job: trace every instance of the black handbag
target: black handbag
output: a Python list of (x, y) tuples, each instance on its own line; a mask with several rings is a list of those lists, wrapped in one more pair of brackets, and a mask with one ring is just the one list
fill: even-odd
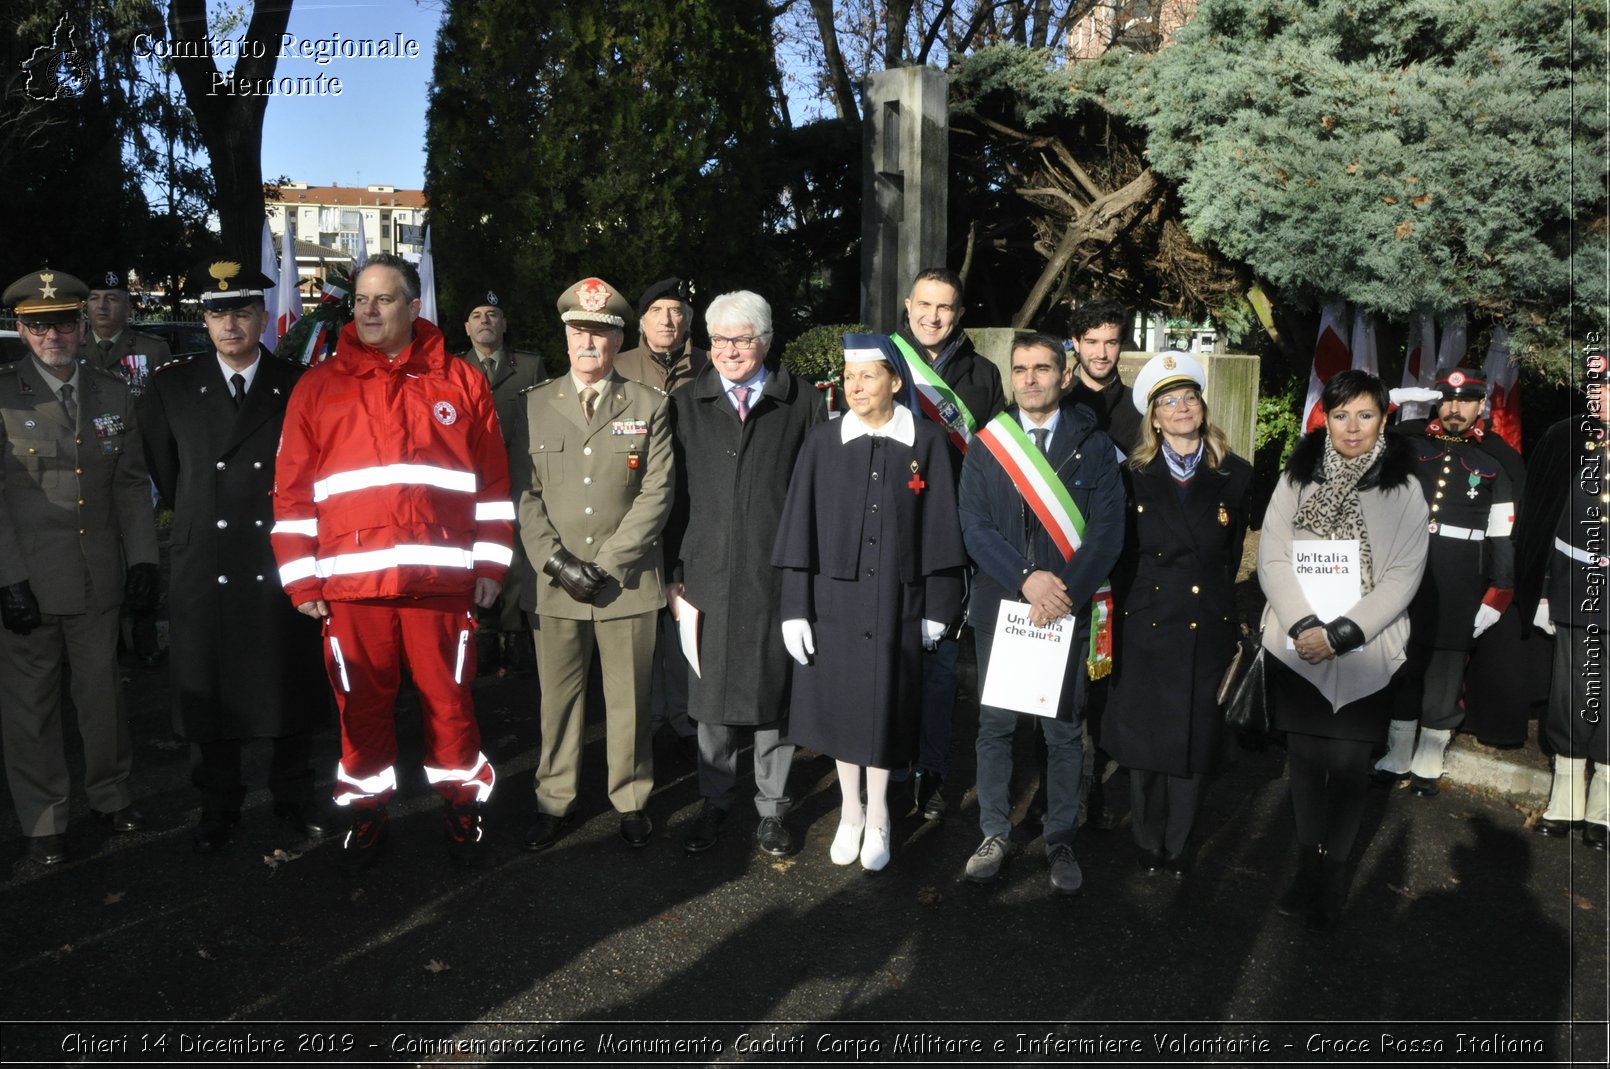
[(1267, 651), (1260, 645), (1225, 707), (1225, 724), (1244, 737), (1261, 737), (1267, 735), (1270, 726), (1266, 690), (1266, 673)]
[(1254, 635), (1247, 624), (1243, 622), (1240, 626), (1240, 631), (1234, 655), (1222, 677), (1216, 692), (1215, 704), (1221, 707), (1227, 703), (1236, 690), (1260, 647), (1261, 635)]

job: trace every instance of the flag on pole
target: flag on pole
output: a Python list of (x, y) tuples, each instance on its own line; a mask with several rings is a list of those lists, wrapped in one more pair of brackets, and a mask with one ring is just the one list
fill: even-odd
[(1356, 309), (1354, 314), (1350, 346), (1353, 369), (1363, 370), (1378, 377), (1378, 362), (1374, 320), (1373, 316)]
[(354, 277), (357, 271), (367, 261), (367, 255), (365, 227), (360, 217), (353, 257), (353, 273)]
[[(1433, 388), (1435, 381), (1436, 337), (1434, 317), (1428, 311), (1418, 311), (1411, 318), (1407, 334), (1407, 350), (1401, 383), (1403, 388)], [(1427, 402), (1403, 402), (1400, 407), (1400, 418), (1406, 421), (1426, 418), (1431, 414)]]
[[(301, 362), (308, 367), (320, 362), (328, 355), (331, 332), (330, 328), (331, 322), (327, 316), (322, 316), (315, 310), (315, 320), (301, 355)], [(342, 302), (348, 295), (348, 291), (335, 283), (327, 281), (322, 285), (320, 305)]]
[(1462, 314), (1441, 322), (1441, 338), (1437, 352), (1437, 358), (1433, 382), (1443, 377), (1461, 364), (1465, 356), (1468, 343), (1468, 325)]
[(1495, 324), (1485, 359), (1484, 370), (1488, 385), (1488, 402), (1491, 428), (1519, 453), (1521, 446), (1521, 416), (1518, 392), (1518, 369), (1509, 345), (1505, 328)]
[(302, 314), (299, 270), (297, 266), (293, 240), (288, 221), (282, 233), (281, 252), (281, 281), (276, 287), (274, 312), (270, 325), (277, 333), (277, 338), (284, 338)]
[[(260, 270), (273, 286), (278, 286), (278, 273), (273, 235), (266, 216), (263, 222), (260, 241)], [(276, 347), (280, 336), (277, 332), (276, 325), (272, 318), (267, 318), (259, 341), (271, 351)]]
[(422, 257), (418, 266), (421, 294), (421, 305), (420, 316), (434, 324), (438, 324), (436, 295), (433, 260), (431, 248), (431, 228), (427, 225), (425, 232)]
[(1348, 343), (1344, 335), (1348, 307), (1343, 301), (1325, 305), (1322, 315), (1313, 364), (1311, 370), (1303, 412), (1303, 427), (1305, 432), (1324, 426), (1324, 414), (1318, 403), (1325, 383), (1335, 374), (1350, 367), (1352, 359)]

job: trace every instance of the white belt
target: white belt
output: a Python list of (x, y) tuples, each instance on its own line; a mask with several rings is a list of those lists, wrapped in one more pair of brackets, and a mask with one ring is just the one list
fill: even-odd
[(1577, 561), (1591, 565), (1603, 565), (1610, 563), (1610, 559), (1604, 557), (1576, 547), (1556, 536), (1554, 543), (1556, 549)]
[(1430, 533), (1454, 539), (1470, 541), (1486, 539), (1486, 532), (1433, 521), (1427, 526)]

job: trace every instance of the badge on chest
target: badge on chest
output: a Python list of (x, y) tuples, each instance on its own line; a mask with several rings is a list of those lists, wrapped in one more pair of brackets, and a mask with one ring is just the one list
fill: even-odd
[(611, 434), (615, 436), (622, 436), (648, 434), (648, 421), (641, 419), (634, 420), (616, 420), (611, 422)]

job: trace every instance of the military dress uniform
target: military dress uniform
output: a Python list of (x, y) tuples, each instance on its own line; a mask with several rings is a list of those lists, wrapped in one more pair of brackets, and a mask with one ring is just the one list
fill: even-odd
[(660, 535), (668, 516), (673, 493), (672, 454), (666, 394), (614, 374), (596, 385), (600, 392), (591, 419), (586, 417), (574, 375), (567, 374), (526, 392), (525, 448), (530, 477), (517, 509), (521, 535), (529, 561), (541, 568), (562, 550), (607, 571), (610, 578), (590, 604), (575, 599), (554, 579), (542, 574), (522, 597), (522, 606), (540, 617), (536, 637), (541, 693), (542, 746), (536, 788), (539, 813), (562, 818), (574, 805), (581, 750), (587, 671), (597, 644), (605, 691), (609, 798), (617, 812), (642, 811), (653, 786), (648, 704), (657, 612), (664, 604)]
[[(1396, 430), (1410, 441), (1415, 459), (1414, 472), (1430, 509), (1428, 558), (1423, 578), (1410, 608), (1409, 661), (1395, 683), (1393, 716), (1388, 733), (1388, 753), (1376, 763), (1373, 779), (1386, 783), (1409, 775), (1413, 792), (1426, 797), (1438, 793), (1445, 749), (1464, 716), (1459, 700), (1466, 664), (1475, 644), (1478, 610), (1487, 605), (1495, 622), (1513, 599), (1514, 559), (1511, 537), (1515, 512), (1513, 487), (1505, 467), (1472, 436), (1449, 436), (1437, 420), (1402, 423)], [(1485, 384), (1456, 370), (1449, 377), (1454, 390), (1475, 382), (1484, 394)]]
[(86, 331), (80, 354), (98, 369), (118, 376), (127, 382), (134, 397), (141, 398), (147, 386), (150, 374), (173, 359), (170, 346), (160, 337), (126, 326), (116, 337), (102, 341), (90, 331)]
[[(129, 777), (133, 751), (120, 699), (116, 653), (119, 609), (127, 593), (146, 602), (156, 592), (158, 552), (147, 471), (134, 401), (126, 382), (81, 360), (64, 384), (32, 356), (0, 368), (0, 589), (38, 604), (29, 629), (0, 629), (0, 708), (8, 781), (23, 833), (34, 839), (63, 836), (68, 824), (69, 773), (63, 744), (61, 687), (64, 664), (71, 667), (69, 685), (85, 750), (85, 789), (91, 807), (121, 830), (136, 830), (144, 821), (132, 810)], [(20, 281), (5, 293), (24, 320), (32, 314), (65, 315), (50, 301), (88, 291), (70, 276), (44, 270)], [(27, 282), (48, 299), (20, 299), (14, 295)], [(60, 851), (40, 860), (61, 860)]]
[[(524, 460), (515, 453), (516, 428), (523, 417), (524, 391), (548, 379), (541, 356), (524, 351), (501, 349), (484, 359), (473, 348), (460, 356), (487, 376), (508, 456), (510, 472), (517, 471)], [(514, 557), (497, 601), (491, 609), (480, 611), (480, 618), (495, 627), (494, 635), (501, 631), (508, 642), (529, 642), (521, 607), (521, 589), (529, 580), (521, 543), (516, 532), (514, 543)], [(517, 662), (521, 659), (508, 648), (504, 650), (504, 663)]]
[[(275, 460), (287, 403), (305, 368), (277, 358), (260, 346), (255, 363), (238, 372), (215, 354), (169, 362), (152, 375), (144, 400), (146, 453), (153, 479), (163, 499), (173, 506), (169, 598), (173, 658), (171, 672), (175, 728), (192, 744), (192, 782), (201, 793), (205, 810), (192, 840), (200, 853), (218, 849), (237, 823), (246, 790), (242, 782), (241, 741), (254, 738), (272, 739), (268, 784), (277, 817), (294, 831), (320, 833), (312, 797), (311, 732), (329, 722), (333, 701), (323, 669), (319, 623), (296, 610), (280, 586), (271, 541)], [(202, 304), (220, 313), (263, 300), (260, 289), (242, 293), (243, 286), (272, 284), (256, 273), (246, 278), (232, 276), (230, 289), (200, 288)], [(203, 270), (190, 272), (193, 281), (212, 277)], [(242, 635), (250, 638), (249, 653), (240, 646)]]
[[(1530, 489), (1518, 527), (1519, 606), (1522, 616), (1553, 637), (1553, 669), (1543, 736), (1555, 756), (1549, 803), (1533, 831), (1551, 837), (1566, 836), (1579, 825), (1586, 845), (1604, 851), (1610, 836), (1610, 781), (1603, 770), (1610, 761), (1610, 731), (1605, 727), (1602, 694), (1605, 634), (1610, 631), (1610, 604), (1606, 598), (1606, 582), (1610, 569), (1610, 428), (1602, 417), (1586, 411), (1561, 420), (1547, 430), (1532, 454)], [(1590, 785), (1588, 763), (1594, 766)]]

